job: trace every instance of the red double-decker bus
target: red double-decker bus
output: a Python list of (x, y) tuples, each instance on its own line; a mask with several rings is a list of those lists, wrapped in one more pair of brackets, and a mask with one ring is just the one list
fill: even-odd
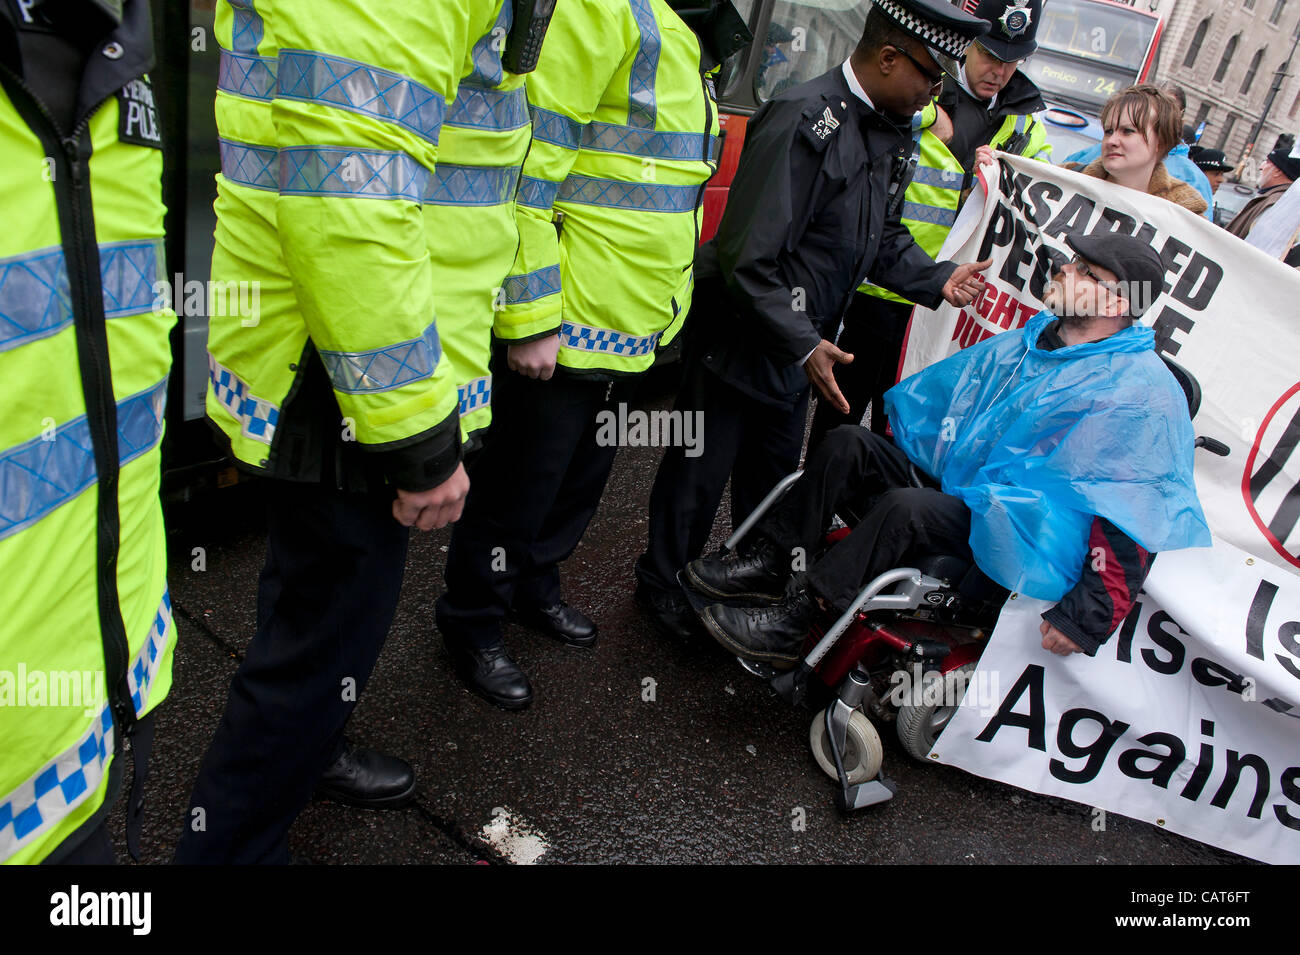
[(1098, 116), (1106, 100), (1121, 90), (1138, 83), (1153, 82), (1163, 24), (1158, 15), (1110, 0), (1046, 0), (1037, 37), (1039, 49), (1021, 69), (1039, 86), (1050, 108), (1044, 117), (1057, 162), (1077, 150), (1092, 146), (1102, 138)]
[(843, 62), (857, 45), (871, 0), (734, 0), (736, 8), (745, 18), (755, 38), (747, 49), (735, 54), (723, 67), (716, 81), (723, 145), (719, 169), (706, 188), (702, 241), (711, 238), (716, 231), (741, 152), (748, 118), (763, 102), (782, 91), (816, 77)]
[[(1051, 108), (1045, 116), (1057, 158), (1100, 140), (1098, 117), (1101, 106), (1112, 94), (1135, 83), (1153, 81), (1162, 25), (1159, 16), (1113, 0), (1046, 0), (1037, 34), (1039, 49), (1021, 68), (1040, 87)], [(720, 169), (706, 190), (703, 240), (711, 237), (716, 229), (739, 158), (748, 118), (765, 100), (787, 88), (820, 75), (845, 60), (857, 44), (871, 0), (735, 0), (755, 37), (752, 44), (725, 64), (717, 83), (724, 141)]]

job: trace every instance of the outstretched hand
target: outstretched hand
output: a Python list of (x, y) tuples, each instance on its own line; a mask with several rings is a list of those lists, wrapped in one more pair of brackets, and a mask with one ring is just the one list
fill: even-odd
[(850, 406), (838, 387), (834, 375), (834, 366), (839, 363), (849, 363), (853, 361), (853, 355), (842, 351), (828, 340), (822, 340), (803, 365), (806, 374), (810, 381), (817, 389), (820, 395), (842, 413), (847, 415), (850, 411)]
[(963, 307), (979, 296), (983, 286), (983, 280), (978, 274), (992, 265), (992, 258), (981, 262), (958, 265), (942, 289), (942, 295), (947, 302), (956, 307)]

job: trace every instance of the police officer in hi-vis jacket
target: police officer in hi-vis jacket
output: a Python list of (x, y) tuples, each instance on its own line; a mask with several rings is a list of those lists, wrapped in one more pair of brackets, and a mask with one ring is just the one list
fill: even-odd
[[(159, 494), (162, 435), (174, 313), (158, 300), (155, 286), (167, 272), (163, 261), (162, 144), (149, 70), (154, 58), (147, 0), (37, 0), (0, 3), (0, 212), (0, 399), (0, 667), (7, 671), (0, 703), (0, 862), (105, 864), (116, 860), (105, 820), (123, 785), (124, 741), (130, 737), (134, 779), (126, 830), (129, 852), (137, 853), (140, 799), (152, 734), (152, 712), (170, 691), (176, 633), (166, 581), (166, 550)], [(38, 674), (49, 678), (41, 699), (26, 696)], [(53, 679), (66, 673), (80, 678), (74, 688)]]

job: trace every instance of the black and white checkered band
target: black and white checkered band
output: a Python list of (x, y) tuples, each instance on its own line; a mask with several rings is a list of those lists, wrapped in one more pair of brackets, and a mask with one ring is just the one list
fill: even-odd
[(945, 26), (920, 17), (894, 0), (874, 0), (875, 6), (906, 31), (914, 35), (939, 52), (955, 59), (960, 59), (965, 53), (972, 40)]

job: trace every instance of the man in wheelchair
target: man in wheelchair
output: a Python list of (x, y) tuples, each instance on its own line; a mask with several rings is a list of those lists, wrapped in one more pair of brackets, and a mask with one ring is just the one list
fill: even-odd
[[(802, 641), (820, 612), (844, 613), (867, 582), (884, 572), (936, 553), (964, 557), (1004, 588), (1058, 603), (1042, 615), (1043, 648), (1059, 654), (1094, 654), (1131, 608), (1157, 551), (1211, 543), (1193, 480), (1194, 439), (1185, 393), (1156, 353), (1152, 328), (1134, 322), (1162, 289), (1164, 265), (1150, 246), (1129, 236), (1098, 232), (1064, 237), (1077, 257), (1057, 269), (1044, 296), (1047, 306), (1021, 330), (999, 334), (953, 355), (896, 385), (884, 397), (897, 445), (857, 425), (836, 428), (806, 462), (803, 475), (758, 524), (736, 552), (692, 561), (685, 570), (688, 586), (719, 600), (701, 613), (716, 641), (743, 658), (787, 667), (798, 663)], [(825, 534), (837, 513), (853, 530), (825, 549)]]

